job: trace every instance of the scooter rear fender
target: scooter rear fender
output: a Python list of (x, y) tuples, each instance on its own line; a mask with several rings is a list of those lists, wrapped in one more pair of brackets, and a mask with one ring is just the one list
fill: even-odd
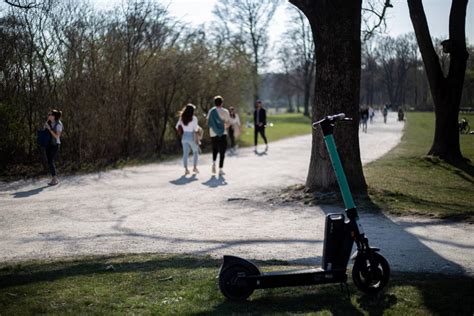
[(225, 255), (223, 259), (223, 263), (221, 267), (221, 271), (222, 271), (228, 267), (235, 265), (239, 265), (243, 266), (248, 269), (251, 273), (253, 275), (260, 275), (261, 273), (257, 266), (250, 261), (239, 257), (233, 256)]

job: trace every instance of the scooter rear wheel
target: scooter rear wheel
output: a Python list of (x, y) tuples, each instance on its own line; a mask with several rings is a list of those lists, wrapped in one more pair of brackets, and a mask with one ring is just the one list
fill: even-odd
[(357, 288), (363, 292), (369, 294), (375, 294), (381, 291), (387, 285), (390, 275), (390, 268), (386, 259), (381, 254), (373, 252), (369, 261), (369, 256), (364, 255), (357, 258), (353, 266), (352, 275), (353, 281)]
[(250, 270), (243, 266), (238, 264), (227, 267), (220, 272), (219, 277), (219, 286), (220, 290), (225, 297), (231, 300), (238, 301), (246, 300), (254, 291), (254, 287), (248, 282), (244, 279), (238, 277), (244, 277), (251, 274)]

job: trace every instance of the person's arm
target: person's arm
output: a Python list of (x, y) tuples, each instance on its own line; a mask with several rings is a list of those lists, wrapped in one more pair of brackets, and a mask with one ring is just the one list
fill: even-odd
[(262, 126), (265, 126), (267, 124), (266, 117), (266, 110), (262, 108)]
[(196, 132), (198, 131), (198, 120), (196, 116), (193, 116), (193, 122), (192, 120), (193, 126), (193, 131)]
[(61, 136), (62, 130), (59, 124), (58, 125), (56, 128), (56, 130), (59, 126), (60, 130), (56, 132), (52, 130), (49, 124), (46, 124), (46, 129), (48, 129), (52, 136), (56, 138), (57, 139)]
[(238, 114), (237, 113), (235, 114), (236, 118), (236, 124), (239, 128), (241, 125), (240, 118)]
[(230, 114), (228, 110), (225, 110), (224, 113), (224, 125), (226, 129), (230, 127), (231, 123), (231, 119)]

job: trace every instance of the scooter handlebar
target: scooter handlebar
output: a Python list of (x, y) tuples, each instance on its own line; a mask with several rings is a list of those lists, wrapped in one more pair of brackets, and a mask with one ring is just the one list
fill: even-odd
[(322, 123), (326, 121), (333, 123), (337, 121), (345, 120), (346, 121), (350, 121), (353, 119), (351, 118), (347, 118), (345, 114), (346, 113), (340, 113), (338, 114), (327, 116), (320, 120), (312, 123), (312, 127), (315, 128)]

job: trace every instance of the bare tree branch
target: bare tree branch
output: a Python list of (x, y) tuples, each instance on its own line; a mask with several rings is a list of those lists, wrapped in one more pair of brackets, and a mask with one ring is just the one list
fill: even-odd
[[(365, 24), (367, 28), (361, 32), (365, 33), (363, 39), (364, 42), (370, 39), (376, 32), (381, 26), (385, 27), (385, 16), (388, 8), (392, 8), (393, 6), (389, 0), (385, 0), (381, 12), (372, 1), (367, 2), (368, 7), (362, 7), (362, 13), (366, 12), (370, 14), (370, 16), (366, 18), (363, 18)], [(371, 20), (371, 16), (375, 16), (377, 21), (372, 25), (370, 25)]]
[(22, 9), (29, 9), (36, 8), (40, 6), (40, 3), (37, 3), (37, 1), (22, 1), (20, 0), (16, 1), (8, 0), (4, 0), (5, 3), (11, 6)]

